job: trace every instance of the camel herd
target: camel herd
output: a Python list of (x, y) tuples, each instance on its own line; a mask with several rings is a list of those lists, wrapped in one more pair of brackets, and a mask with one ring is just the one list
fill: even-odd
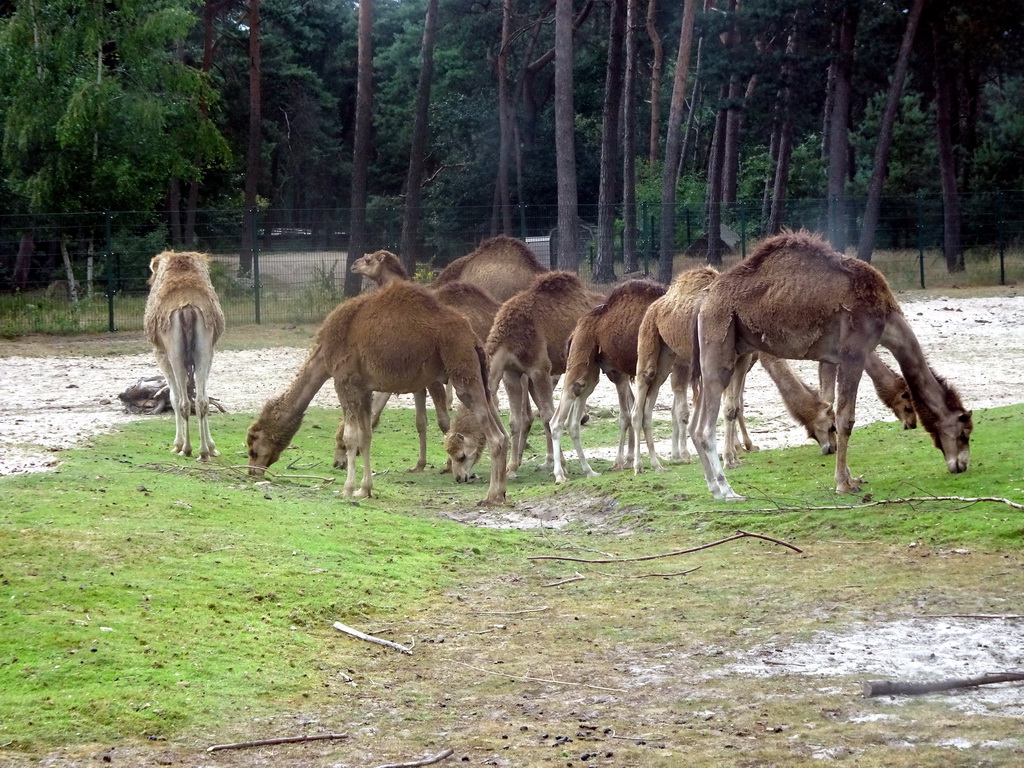
[[(859, 382), (866, 372), (880, 397), (907, 429), (922, 423), (954, 474), (967, 469), (972, 418), (953, 387), (933, 371), (883, 276), (867, 263), (838, 254), (817, 234), (787, 231), (763, 241), (750, 257), (722, 273), (706, 266), (683, 272), (668, 287), (646, 280), (626, 280), (606, 295), (587, 290), (573, 272), (545, 270), (522, 241), (499, 235), (451, 264), (428, 287), (412, 282), (396, 256), (383, 250), (359, 258), (350, 268), (377, 287), (343, 303), (327, 316), (291, 386), (266, 403), (247, 436), (249, 474), (259, 476), (279, 458), (299, 429), (304, 412), (327, 379), (332, 379), (345, 415), (336, 435), (335, 467), (346, 469), (345, 496), (367, 497), (372, 494), (371, 443), (373, 427), (391, 393), (413, 393), (421, 448), (415, 472), (426, 468), (426, 392), (432, 395), (453, 478), (464, 482), (487, 446), (491, 478), (483, 504), (504, 504), (508, 480), (517, 476), (536, 408), (547, 439), (547, 458), (540, 468), (552, 472), (557, 483), (567, 480), (561, 441), (567, 429), (585, 476), (596, 476), (586, 458), (580, 434), (586, 403), (603, 373), (616, 386), (619, 402), (620, 447), (612, 468), (642, 473), (641, 437), (653, 470), (663, 470), (652, 437), (652, 415), (662, 383), (672, 377), (672, 459), (688, 463), (687, 432), (692, 440), (710, 492), (716, 499), (743, 499), (729, 484), (724, 469), (737, 466), (739, 451), (753, 449), (743, 418), (743, 387), (748, 370), (759, 361), (778, 388), (784, 406), (826, 453), (836, 453), (836, 492), (851, 493), (861, 489), (847, 462)], [(144, 327), (171, 388), (176, 424), (174, 452), (190, 456), (188, 420), (193, 396), (201, 436), (200, 461), (218, 455), (209, 433), (205, 387), (215, 343), (225, 325), (202, 254), (165, 252), (154, 258)], [(789, 365), (787, 359), (819, 360), (819, 388), (804, 383)], [(495, 395), (503, 382), (509, 400), (509, 430), (502, 424)], [(725, 401), (724, 466), (717, 445), (717, 421)], [(892, 352), (902, 375), (891, 370), (874, 351), (879, 344)], [(462, 403), (451, 420), (446, 384)], [(556, 409), (553, 388), (564, 374)], [(356, 487), (357, 456), (362, 458), (362, 476)]]

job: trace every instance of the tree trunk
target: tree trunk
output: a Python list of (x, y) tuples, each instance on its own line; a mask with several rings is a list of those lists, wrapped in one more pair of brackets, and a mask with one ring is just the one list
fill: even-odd
[(697, 142), (694, 130), (694, 125), (701, 102), (702, 81), (701, 82), (704, 35), (698, 39), (692, 92), (685, 125), (682, 132), (679, 169), (677, 179), (685, 172), (688, 164), (688, 159)]
[(931, 28), (934, 56), (933, 79), (935, 90), (937, 147), (942, 193), (943, 215), (943, 250), (948, 272), (963, 272), (965, 268), (961, 246), (960, 202), (957, 185), (957, 176), (953, 142), (953, 124), (954, 116), (952, 74), (946, 63), (952, 56), (947, 49), (944, 32), (939, 19), (932, 19)]
[(886, 103), (880, 123), (871, 178), (865, 206), (865, 210), (858, 250), (858, 258), (870, 262), (874, 246), (881, 205), (881, 199), (887, 168), (892, 138), (892, 129), (895, 122), (915, 36), (922, 12), (925, 4), (925, 0), (914, 0), (907, 22)]
[[(788, 178), (793, 146), (793, 110), (792, 67), (786, 63), (782, 70), (782, 79), (783, 85), (779, 93), (776, 110), (777, 136), (772, 136), (776, 143), (776, 160), (775, 173), (772, 186), (770, 214), (767, 223), (768, 234), (776, 234), (781, 231), (785, 218), (785, 207), (788, 191)], [(793, 29), (787, 42), (787, 58), (792, 58), (797, 49), (798, 22), (795, 17)]]
[(513, 110), (509, 90), (507, 65), (512, 33), (512, 0), (502, 0), (502, 22), (501, 43), (496, 62), (496, 74), (498, 90), (499, 150), (491, 231), (492, 235), (498, 234), (498, 222), (500, 218), (502, 232), (507, 233), (511, 230), (511, 200), (509, 182), (510, 164), (512, 152), (514, 131)]
[[(205, 76), (212, 68), (215, 49), (215, 29), (214, 24), (216, 17), (226, 6), (225, 0), (205, 0), (203, 11), (203, 56), (201, 66), (201, 71)], [(197, 173), (190, 184), (186, 211), (183, 240), (187, 245), (193, 245), (197, 240), (195, 229), (199, 196), (200, 178)], [(202, 119), (206, 119), (209, 114), (209, 105), (204, 96), (200, 104), (200, 114)], [(194, 164), (199, 167), (200, 163), (197, 159)]]
[(366, 246), (366, 210), (368, 195), (369, 159), (371, 148), (372, 110), (372, 55), (373, 0), (360, 0), (358, 15), (357, 80), (356, 113), (354, 136), (351, 188), (350, 233), (345, 272), (345, 295), (350, 297), (359, 293), (362, 277), (351, 272), (347, 267), (364, 254)]
[(697, 0), (685, 0), (683, 12), (666, 136), (660, 207), (661, 218), (660, 227), (660, 245), (658, 279), (664, 283), (671, 283), (675, 250), (675, 200), (677, 171), (680, 158), (680, 131), (685, 103)]
[(650, 121), (648, 163), (653, 167), (658, 160), (660, 144), (660, 109), (661, 85), (664, 56), (662, 41), (656, 27), (657, 0), (648, 0), (646, 23), (646, 29), (653, 48), (653, 57), (651, 67), (650, 94)]
[(635, 104), (636, 100), (637, 35), (636, 22), (638, 0), (626, 0), (625, 63), (622, 100), (623, 140), (623, 271), (628, 274), (639, 270), (637, 248), (636, 166), (635, 162), (636, 138)]
[(406, 185), (406, 195), (400, 249), (404, 266), (410, 275), (415, 274), (415, 264), (422, 259), (420, 229), (424, 167), (427, 150), (427, 135), (433, 71), (433, 53), (438, 11), (438, 0), (428, 0), (425, 16), (418, 87)]
[(557, 265), (559, 269), (578, 271), (579, 255), (579, 233), (577, 203), (577, 186), (574, 135), (573, 68), (573, 29), (572, 0), (555, 0), (555, 125), (558, 225)]
[(253, 250), (255, 246), (256, 211), (261, 152), (261, 83), (260, 0), (249, 0), (248, 26), (249, 32), (249, 130), (244, 188), (243, 217), (239, 266), (239, 275), (247, 276), (252, 274), (253, 266)]
[(34, 249), (34, 228), (30, 228), (21, 235), (18, 251), (15, 260), (11, 278), (12, 288), (16, 291), (25, 291), (28, 286), (28, 280)]
[[(717, 114), (708, 165), (707, 206), (707, 225), (706, 229), (707, 251), (706, 261), (710, 266), (718, 267), (722, 265), (723, 254), (721, 248), (721, 210), (724, 150), (726, 127), (726, 111), (724, 107), (719, 109)], [(723, 101), (727, 92), (724, 86), (721, 94)]]
[(838, 47), (830, 74), (834, 77), (831, 108), (827, 127), (828, 133), (828, 239), (837, 251), (844, 252), (846, 247), (845, 186), (848, 170), (848, 142), (851, 96), (851, 79), (857, 23), (857, 9), (847, 4), (839, 24)]
[(603, 283), (614, 282), (614, 257), (615, 253), (614, 228), (616, 217), (616, 192), (618, 188), (619, 132), (623, 78), (623, 41), (625, 30), (625, 0), (611, 0), (609, 24), (609, 45), (606, 72), (605, 96), (603, 108), (598, 211), (598, 235), (596, 261), (594, 267), (594, 280)]

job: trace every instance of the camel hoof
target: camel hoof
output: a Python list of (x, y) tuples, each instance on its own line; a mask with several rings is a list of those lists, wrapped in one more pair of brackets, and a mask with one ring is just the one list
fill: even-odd
[(592, 478), (599, 477), (600, 475), (601, 474), (595, 471), (591, 470), (587, 472), (586, 471), (585, 476), (588, 478)]
[(408, 473), (420, 473), (424, 471), (424, 466), (418, 465), (412, 467), (407, 470)]

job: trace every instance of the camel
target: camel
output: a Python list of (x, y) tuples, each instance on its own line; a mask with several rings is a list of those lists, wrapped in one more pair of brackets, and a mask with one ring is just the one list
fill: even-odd
[[(485, 341), (499, 305), (486, 291), (474, 285), (460, 281), (452, 281), (432, 291), (441, 303), (458, 311), (468, 319), (481, 344)], [(397, 281), (406, 282), (410, 281), (408, 274), (396, 255), (385, 250), (380, 250), (363, 256), (352, 263), (351, 272), (362, 275), (381, 287)], [(426, 409), (425, 392), (414, 393), (414, 400), (420, 451), (418, 463), (409, 470), (417, 473), (426, 467)], [(433, 382), (428, 389), (434, 403), (438, 424), (443, 434), (447, 434), (451, 425), (447, 404), (449, 399), (442, 382)], [(335, 468), (344, 469), (347, 453), (344, 437), (344, 422), (336, 432)], [(374, 393), (372, 409), (372, 428), (376, 428), (381, 413), (392, 393)]]
[[(567, 424), (583, 472), (586, 477), (598, 476), (587, 461), (580, 437), (580, 418), (587, 399), (596, 387), (601, 371), (614, 383), (618, 394), (620, 434), (617, 457), (611, 469), (620, 470), (633, 462), (635, 438), (631, 420), (634, 399), (630, 382), (637, 373), (637, 340), (640, 324), (650, 304), (665, 294), (666, 287), (646, 280), (634, 279), (620, 284), (608, 295), (607, 300), (582, 316), (576, 324), (570, 341), (560, 401), (551, 422), (552, 448), (554, 456), (561, 456), (561, 438)], [(556, 460), (554, 464), (555, 483), (562, 483), (567, 479), (562, 464)], [(628, 442), (628, 457), (624, 453)]]
[(972, 413), (964, 407), (956, 390), (930, 368), (919, 343), (882, 274), (868, 263), (835, 252), (821, 237), (802, 230), (785, 232), (764, 240), (749, 258), (724, 272), (710, 284), (697, 315), (697, 345), (693, 358), (701, 377), (701, 394), (691, 434), (711, 493), (716, 499), (742, 499), (727, 482), (717, 450), (715, 429), (723, 393), (741, 356), (753, 350), (784, 358), (818, 360), (838, 365), (836, 424), (837, 440), (835, 483), (837, 493), (859, 492), (862, 480), (852, 477), (848, 464), (848, 445), (854, 422), (857, 391), (869, 354), (880, 344), (891, 351), (909, 388), (916, 415), (943, 455), (950, 473), (966, 472), (969, 462), (969, 437), (973, 428)]
[(175, 435), (172, 452), (184, 456), (191, 456), (192, 450), (189, 431), (189, 419), (192, 408), (191, 395), (193, 391), (200, 436), (199, 460), (205, 462), (219, 455), (211, 435), (208, 418), (210, 402), (206, 387), (212, 363), (214, 347), (224, 330), (225, 318), (209, 275), (209, 262), (207, 256), (201, 253), (164, 251), (150, 261), (151, 276), (149, 280), (151, 287), (144, 314), (144, 327), (147, 338), (153, 347), (158, 366), (166, 378), (175, 419)]
[[(881, 402), (893, 411), (902, 424), (904, 429), (914, 429), (917, 425), (917, 419), (909, 389), (905, 380), (888, 366), (874, 350), (865, 359), (865, 371), (872, 380), (876, 393)], [(835, 401), (837, 365), (826, 362), (819, 362), (819, 391), (822, 398), (832, 406)]]
[[(575, 272), (553, 271), (540, 274), (529, 287), (502, 304), (487, 340), (486, 349), (490, 362), (489, 389), (495, 393), (500, 382), (504, 381), (509, 400), (512, 441), (508, 471), (513, 478), (520, 465), (531, 418), (528, 397), (532, 395), (544, 424), (548, 441), (548, 455), (541, 469), (562, 457), (553, 457), (550, 439), (549, 422), (554, 412), (553, 397), (553, 381), (564, 372), (568, 339), (580, 317), (605, 298), (601, 295), (585, 290)], [(458, 438), (466, 433), (459, 431), (445, 442), (455, 479), (468, 477), (475, 457)]]
[[(485, 504), (504, 504), (506, 489), (506, 464), (509, 440), (487, 386), (486, 357), (467, 319), (458, 312), (441, 304), (429, 290), (413, 283), (396, 281), (373, 293), (364, 294), (342, 303), (326, 318), (316, 336), (312, 350), (288, 390), (267, 402), (247, 433), (250, 475), (259, 476), (278, 459), (301, 425), (303, 413), (326, 380), (332, 377), (344, 414), (344, 440), (347, 448), (344, 496), (367, 497), (372, 495), (371, 444), (371, 396), (373, 392), (417, 392), (433, 382), (449, 380), (458, 396), (482, 423), (490, 450), (491, 474)], [(358, 491), (355, 486), (355, 460), (358, 453), (363, 458), (363, 474)], [(401, 329), (400, 340), (396, 340), (396, 329)]]
[(482, 242), (474, 251), (453, 261), (442, 270), (431, 284), (434, 289), (454, 281), (469, 283), (484, 289), (499, 302), (503, 303), (519, 292), (529, 287), (535, 278), (548, 270), (539, 263), (535, 255), (523, 241), (504, 235), (499, 235)]

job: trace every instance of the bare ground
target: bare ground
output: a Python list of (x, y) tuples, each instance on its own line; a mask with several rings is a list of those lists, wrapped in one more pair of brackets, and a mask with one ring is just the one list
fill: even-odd
[[(235, 723), (230, 733), (195, 734), (181, 741), (68, 747), (42, 757), (0, 753), (0, 765), (91, 766), (95, 765), (262, 766), (362, 766), (423, 759), (451, 746), (456, 752), (440, 765), (559, 766), (803, 765), (830, 762), (877, 766), (1021, 765), (1024, 761), (1024, 685), (1007, 684), (918, 698), (863, 699), (857, 682), (870, 679), (940, 679), (1024, 667), (1020, 555), (964, 551), (929, 551), (912, 544), (885, 550), (854, 542), (824, 542), (799, 557), (764, 544), (715, 549), (697, 562), (623, 571), (590, 568), (582, 579), (551, 587), (584, 566), (529, 566), (490, 582), (466, 584), (449, 594), (447, 604), (418, 610), (389, 624), (361, 628), (397, 642), (417, 644), (411, 658), (371, 645), (355, 651), (359, 664), (342, 665), (328, 647), (324, 652), (322, 690), (283, 714)], [(135, 417), (124, 413), (115, 395), (155, 369), (149, 354), (93, 358), (23, 356), (16, 344), (4, 343), (0, 394), (2, 473), (44, 471), (56, 461), (54, 452)], [(904, 309), (935, 368), (958, 386), (969, 407), (984, 408), (1024, 401), (1024, 296), (908, 302)], [(438, 514), (476, 525), (534, 527), (542, 537), (566, 529), (566, 544), (586, 558), (589, 529), (628, 537), (630, 527), (607, 528), (615, 500), (590, 497), (581, 483), (554, 503), (523, 504), (498, 511), (439, 509)], [(210, 389), (231, 411), (252, 411), (286, 384), (305, 353), (299, 348), (217, 353)], [(751, 375), (746, 401), (756, 440), (762, 448), (804, 441), (803, 430), (792, 428), (759, 369)], [(230, 740), (344, 731), (345, 740), (207, 753), (205, 747)], [(860, 423), (890, 418), (865, 386), (857, 411)], [(822, 571), (841, 568), (849, 580), (836, 589), (815, 584)], [(614, 404), (611, 388), (601, 387), (595, 402)], [(693, 575), (652, 575), (700, 564)], [(333, 407), (333, 393), (327, 387), (316, 403)], [(338, 636), (347, 651), (360, 641)], [(792, 580), (787, 589), (777, 575), (785, 570)]]

